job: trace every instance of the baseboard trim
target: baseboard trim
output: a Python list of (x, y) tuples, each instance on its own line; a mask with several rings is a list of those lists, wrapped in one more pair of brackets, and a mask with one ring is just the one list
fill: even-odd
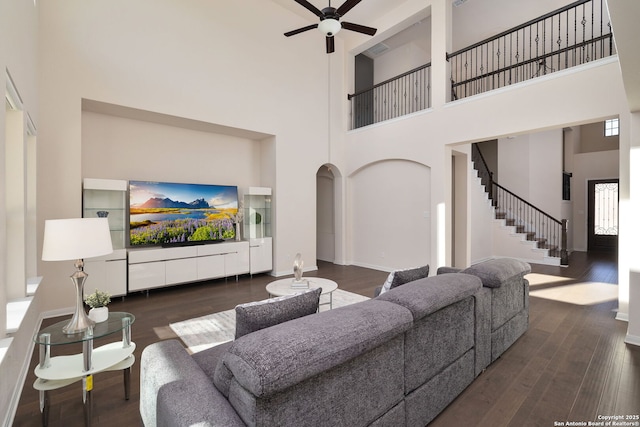
[(628, 322), (629, 320), (628, 313), (618, 312), (617, 313), (615, 319), (621, 321)]
[(374, 265), (365, 263), (353, 262), (349, 265), (351, 265), (359, 267), (371, 269), (380, 271), (389, 272), (393, 271), (394, 269), (384, 266)]
[(625, 343), (637, 346), (640, 346), (640, 336), (638, 336), (627, 334), (624, 341), (625, 341)]

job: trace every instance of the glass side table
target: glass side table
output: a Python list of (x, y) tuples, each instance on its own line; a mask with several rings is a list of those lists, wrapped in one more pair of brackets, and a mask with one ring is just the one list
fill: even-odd
[[(85, 426), (91, 426), (92, 404), (93, 375), (100, 372), (115, 370), (123, 370), (124, 376), (125, 399), (128, 400), (130, 395), (130, 379), (131, 367), (135, 361), (134, 351), (136, 346), (131, 340), (131, 326), (135, 320), (135, 316), (125, 312), (110, 312), (107, 320), (96, 324), (92, 327), (83, 332), (71, 335), (64, 334), (63, 329), (69, 320), (62, 321), (47, 327), (38, 332), (34, 339), (39, 346), (39, 362), (34, 371), (37, 378), (33, 386), (40, 394), (40, 408), (43, 426), (48, 426), (49, 397), (48, 392), (71, 384), (78, 381), (82, 381)], [(82, 353), (73, 355), (51, 357), (51, 346), (72, 344), (82, 342)], [(94, 349), (93, 344), (94, 339), (104, 337), (122, 331), (122, 341), (113, 342)]]

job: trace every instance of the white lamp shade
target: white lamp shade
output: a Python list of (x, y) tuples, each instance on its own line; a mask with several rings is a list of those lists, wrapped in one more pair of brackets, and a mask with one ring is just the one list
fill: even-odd
[(110, 232), (107, 218), (75, 218), (71, 219), (45, 220), (42, 260), (47, 261), (57, 261), (81, 259), (95, 257), (109, 254), (113, 252)]
[(323, 20), (319, 23), (318, 28), (325, 36), (332, 36), (339, 32), (341, 28), (341, 24), (338, 20), (329, 18)]

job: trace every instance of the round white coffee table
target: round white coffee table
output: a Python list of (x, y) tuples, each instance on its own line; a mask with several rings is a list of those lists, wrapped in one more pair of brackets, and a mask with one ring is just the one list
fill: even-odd
[[(291, 295), (305, 290), (308, 288), (292, 287), (294, 279), (292, 278), (286, 278), (274, 281), (267, 284), (266, 289), (270, 296), (282, 296)], [(323, 295), (328, 295), (329, 299), (327, 303), (321, 301), (320, 305), (329, 305), (330, 310), (332, 307), (332, 294), (338, 287), (336, 282), (328, 279), (313, 277), (303, 278), (303, 280), (307, 280), (309, 283), (309, 289), (322, 288), (321, 299)]]

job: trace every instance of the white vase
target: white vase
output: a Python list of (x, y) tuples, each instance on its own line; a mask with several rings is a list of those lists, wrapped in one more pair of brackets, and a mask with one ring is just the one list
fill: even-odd
[(108, 318), (109, 313), (108, 311), (108, 307), (99, 307), (95, 308), (91, 308), (89, 311), (88, 315), (90, 319), (97, 323), (99, 323), (107, 320)]

